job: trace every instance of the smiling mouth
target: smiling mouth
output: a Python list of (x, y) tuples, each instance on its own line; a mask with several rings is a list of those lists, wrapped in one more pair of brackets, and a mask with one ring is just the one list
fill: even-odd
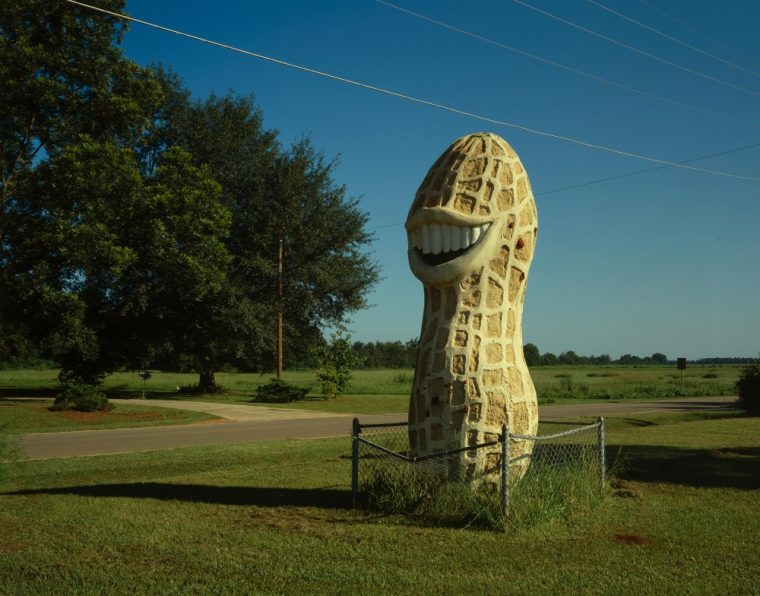
[(442, 264), (457, 258), (462, 255), (478, 242), (489, 228), (490, 223), (474, 226), (463, 226), (433, 223), (421, 226), (410, 231), (408, 235), (410, 244), (420, 255), (422, 260), (425, 264), (433, 266)]

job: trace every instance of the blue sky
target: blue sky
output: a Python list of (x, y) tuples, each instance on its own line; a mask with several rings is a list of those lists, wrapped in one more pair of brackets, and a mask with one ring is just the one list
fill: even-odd
[[(550, 191), (657, 166), (649, 163), (410, 103), (133, 24), (124, 42), (125, 54), (138, 62), (171, 65), (197, 97), (229, 91), (255, 95), (268, 128), (278, 129), (285, 144), (307, 133), (327, 157), (341, 157), (335, 176), (370, 216), (369, 229), (375, 230), (374, 257), (382, 263), (384, 278), (369, 298), (372, 308), (353, 315), (350, 330), (358, 341), (409, 339), (419, 334), (423, 289), (408, 269), (403, 222), (414, 194), (431, 163), (456, 137), (487, 130), (501, 135), (516, 149), (529, 173), (539, 211), (539, 240), (529, 279), (523, 324), (525, 340), (555, 354), (570, 349), (582, 354), (665, 353), (670, 357), (755, 356), (760, 350), (760, 183), (671, 167), (560, 192)], [(525, 0), (533, 6), (703, 75), (697, 76), (582, 32), (512, 1), (486, 0), (476, 3), (397, 0), (397, 5), (482, 37), (702, 111), (679, 106), (583, 77), (369, 0), (336, 1), (216, 2), (128, 0), (127, 14), (244, 49), (488, 117), (667, 161), (681, 161), (760, 143), (760, 75), (760, 52), (760, 3), (749, 0), (702, 1), (647, 0), (691, 28), (684, 27), (638, 0), (598, 0), (601, 4), (745, 69), (737, 68), (666, 39), (583, 0)], [(698, 161), (691, 165), (760, 178), (760, 146)]]

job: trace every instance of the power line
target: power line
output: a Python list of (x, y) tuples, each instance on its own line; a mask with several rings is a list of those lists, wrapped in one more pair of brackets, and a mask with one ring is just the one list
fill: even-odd
[(684, 22), (671, 15), (660, 8), (644, 0), (638, 0), (643, 4), (649, 8), (682, 27), (690, 31), (701, 38), (712, 44), (738, 56), (747, 62), (757, 64), (757, 63), (747, 59), (745, 56), (742, 56), (735, 51), (714, 39), (704, 34), (698, 30)]
[(754, 91), (689, 68), (660, 57), (614, 39), (577, 24), (551, 13), (538, 8), (527, 3), (522, 0), (511, 0), (514, 2), (531, 10), (574, 28), (618, 46), (638, 54), (680, 70), (705, 79), (753, 95), (760, 96), (760, 92)]
[[(672, 167), (668, 165), (660, 166), (638, 170), (626, 173), (592, 180), (546, 191), (539, 193), (535, 193), (535, 197), (540, 197), (561, 192), (589, 186), (633, 176), (656, 171)], [(684, 160), (678, 163), (684, 164), (743, 151), (760, 147), (760, 143), (757, 143), (749, 145)], [(404, 221), (390, 224), (385, 224), (368, 229), (367, 232), (372, 232), (381, 229), (403, 225)]]
[[(542, 196), (593, 185), (605, 182), (651, 172), (672, 167), (667, 165), (652, 167), (627, 173), (596, 179), (589, 181), (538, 193), (535, 196)], [(678, 163), (684, 164), (706, 159), (725, 155), (760, 147), (760, 143), (756, 143), (750, 145), (685, 160)]]
[(759, 128), (760, 124), (739, 119), (661, 96), (648, 92), (614, 81), (596, 75), (519, 49), (430, 17), (404, 8), (383, 0), (374, 0), (378, 3), (387, 7), (475, 39), (518, 54), (531, 59), (547, 64), (590, 79), (650, 98), (729, 121)]
[(694, 51), (726, 64), (732, 67), (750, 74), (756, 77), (760, 77), (760, 74), (736, 64), (690, 44), (656, 29), (608, 7), (595, 0), (586, 0), (590, 3), (601, 9), (617, 16), (647, 30), (676, 43)]
[(492, 124), (508, 127), (528, 133), (614, 154), (660, 164), (736, 179), (760, 183), (760, 178), (740, 175), (682, 164), (588, 142), (575, 138), (531, 128), (526, 126), (481, 115), (397, 92), (328, 73), (222, 43), (115, 12), (83, 3), (76, 0), (64, 0), (69, 3), (75, 5), (183, 37), (284, 66), (361, 88), (452, 113), (461, 115)]
[(385, 224), (373, 227), (368, 229), (367, 232), (373, 232), (381, 229), (399, 226), (404, 224), (404, 222), (395, 222), (397, 223)]

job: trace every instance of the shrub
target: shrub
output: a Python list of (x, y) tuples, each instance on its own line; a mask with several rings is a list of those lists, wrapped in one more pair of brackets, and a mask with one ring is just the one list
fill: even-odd
[(348, 390), (352, 376), (351, 371), (359, 366), (361, 362), (351, 348), (350, 336), (344, 334), (340, 330), (332, 334), (329, 343), (317, 350), (316, 355), (319, 366), (317, 373), (317, 378), (321, 385), (322, 393), (325, 398), (334, 398)]
[(413, 375), (406, 373), (398, 373), (393, 376), (392, 381), (396, 384), (405, 385), (410, 385), (413, 381)]
[(740, 374), (735, 386), (736, 391), (738, 395), (737, 405), (751, 415), (756, 416), (760, 415), (760, 364), (753, 364), (744, 368)]
[(256, 395), (252, 401), (259, 403), (288, 403), (303, 400), (309, 392), (310, 388), (305, 388), (297, 387), (279, 379), (272, 379), (268, 384), (259, 386), (256, 391)]
[(55, 411), (74, 410), (83, 412), (106, 411), (110, 411), (112, 406), (100, 388), (96, 385), (78, 384), (69, 384), (64, 386), (57, 396), (51, 409)]
[(716, 373), (712, 372), (709, 372), (702, 375), (702, 378), (709, 379), (713, 379), (718, 378), (718, 375)]

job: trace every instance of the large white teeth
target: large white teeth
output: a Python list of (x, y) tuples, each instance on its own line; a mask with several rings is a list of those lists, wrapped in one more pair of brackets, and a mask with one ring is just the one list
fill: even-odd
[(437, 254), (463, 250), (476, 243), (491, 225), (487, 223), (479, 226), (468, 227), (443, 224), (428, 224), (409, 232), (409, 241), (413, 247), (421, 250), (425, 254)]
[(455, 226), (449, 226), (450, 232), (450, 250), (455, 251), (460, 250), (461, 246), (461, 236), (462, 228)]
[(472, 236), (472, 228), (466, 227), (461, 229), (461, 244), (462, 248), (466, 248), (473, 243)]
[(450, 252), (451, 250), (452, 239), (451, 226), (444, 225), (440, 227), (442, 228), (441, 238), (441, 248), (442, 252)]
[(442, 250), (442, 230), (440, 225), (434, 224), (429, 225), (430, 231), (430, 251), (433, 254), (439, 254)]
[(422, 226), (420, 233), (421, 235), (420, 242), (417, 247), (423, 250), (423, 252), (428, 253), (430, 252), (430, 244), (431, 246), (430, 237), (430, 226)]

